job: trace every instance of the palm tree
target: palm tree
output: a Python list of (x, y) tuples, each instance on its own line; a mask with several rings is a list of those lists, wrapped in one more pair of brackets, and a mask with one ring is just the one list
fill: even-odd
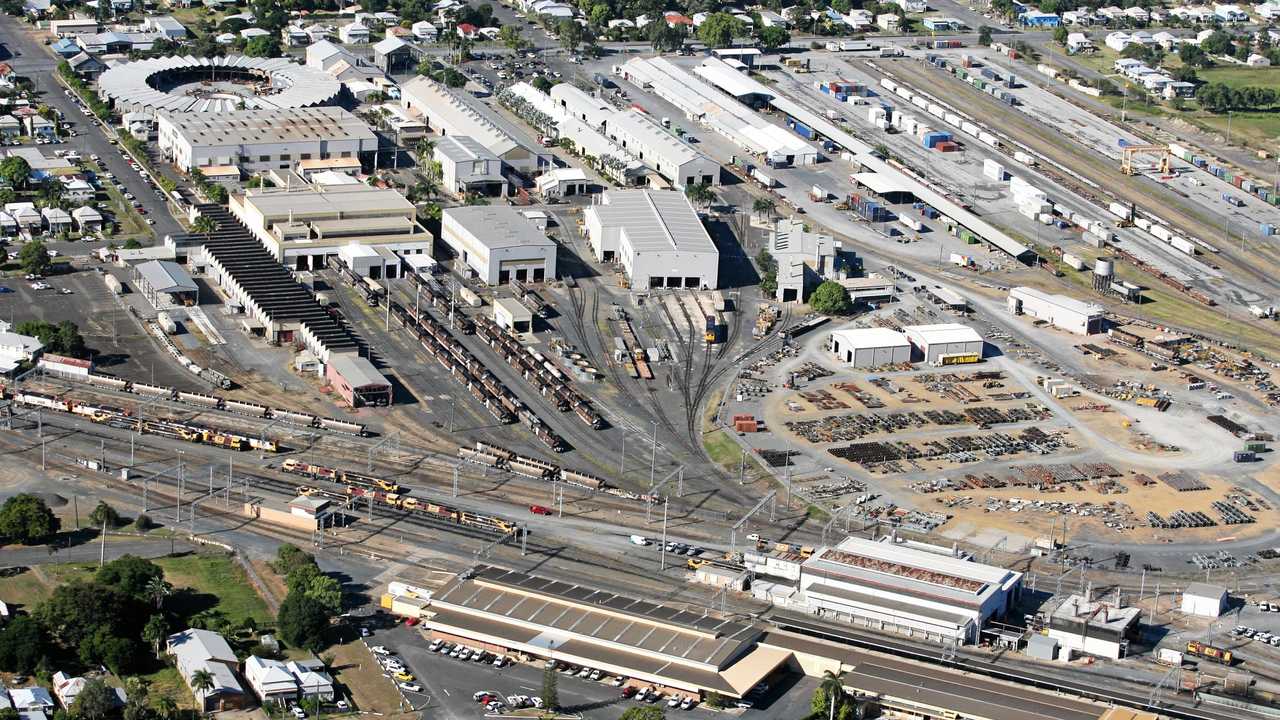
[(766, 198), (759, 198), (753, 201), (752, 209), (755, 214), (759, 217), (767, 216), (772, 217), (776, 210), (776, 204), (774, 200)]
[[(161, 608), (164, 601), (173, 591), (173, 587), (161, 577), (155, 577), (150, 580), (145, 589), (146, 594), (153, 600), (157, 609)], [(203, 216), (197, 220), (204, 219)]]
[(844, 688), (843, 683), (838, 675), (830, 670), (826, 670), (815, 694), (815, 699), (820, 696), (825, 701), (823, 704), (828, 705), (828, 708), (813, 708), (815, 714), (824, 709), (828, 710), (828, 720), (834, 720), (838, 703), (843, 706), (844, 694)]
[(686, 188), (686, 194), (691, 201), (705, 208), (710, 206), (716, 199), (716, 195), (709, 184), (702, 183), (691, 185)]
[(207, 242), (212, 232), (216, 231), (218, 227), (217, 223), (213, 218), (204, 215), (200, 215), (192, 222), (192, 231), (204, 235)]
[[(202, 695), (215, 687), (214, 678), (208, 670), (200, 669), (194, 672), (190, 679), (190, 685), (193, 691), (198, 695)], [(200, 698), (202, 706), (204, 698)]]

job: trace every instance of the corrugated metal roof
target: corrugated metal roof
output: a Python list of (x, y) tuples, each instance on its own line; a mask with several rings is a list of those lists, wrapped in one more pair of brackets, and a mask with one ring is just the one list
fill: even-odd
[(601, 203), (590, 208), (607, 227), (621, 227), (634, 251), (638, 253), (659, 252), (719, 253), (694, 209), (684, 194), (676, 191), (645, 190), (615, 190), (606, 192), (601, 199)]

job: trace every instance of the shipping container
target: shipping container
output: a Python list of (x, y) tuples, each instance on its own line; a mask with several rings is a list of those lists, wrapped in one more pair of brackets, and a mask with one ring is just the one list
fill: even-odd
[(1111, 214), (1123, 219), (1127, 219), (1130, 214), (1129, 206), (1118, 202), (1113, 202), (1108, 205), (1108, 209)]
[(808, 140), (814, 140), (817, 136), (816, 132), (814, 131), (806, 125), (797, 121), (793, 121), (791, 124), (792, 129), (799, 135)]
[(1015, 161), (1030, 166), (1035, 166), (1037, 163), (1035, 158), (1029, 154), (1021, 151), (1016, 151), (1014, 154)]
[(1188, 255), (1196, 255), (1195, 245), (1187, 240), (1180, 238), (1174, 238), (1170, 243), (1171, 246)]
[(932, 148), (941, 142), (948, 142), (953, 138), (949, 132), (934, 131), (930, 132), (925, 132), (922, 136), (922, 143), (924, 148)]

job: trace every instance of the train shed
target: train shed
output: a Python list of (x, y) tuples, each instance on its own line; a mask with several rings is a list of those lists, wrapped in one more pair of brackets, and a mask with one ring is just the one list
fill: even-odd
[(364, 406), (391, 406), (393, 396), (391, 383), (373, 365), (367, 358), (349, 354), (333, 355), (326, 365), (325, 376), (348, 405), (353, 408)]

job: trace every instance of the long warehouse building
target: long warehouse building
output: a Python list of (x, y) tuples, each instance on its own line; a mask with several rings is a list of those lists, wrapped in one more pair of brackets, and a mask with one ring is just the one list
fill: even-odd
[[(1035, 257), (1034, 251), (988, 223), (918, 178), (894, 167), (874, 154), (872, 147), (844, 131), (821, 115), (790, 99), (780, 95), (778, 91), (739, 73), (717, 58), (707, 58), (701, 65), (700, 74), (726, 92), (733, 93), (747, 92), (768, 98), (768, 103), (776, 110), (809, 127), (820, 136), (830, 140), (854, 156), (854, 162), (861, 164), (864, 173), (875, 173), (883, 181), (877, 184), (882, 194), (895, 193), (909, 194), (951, 219), (989, 244), (1023, 263), (1032, 263)], [(732, 84), (728, 82), (725, 70), (733, 74)], [(717, 98), (732, 100), (721, 92)]]
[[(510, 97), (503, 96), (504, 101), (511, 105), (517, 105), (516, 101), (522, 101), (547, 118), (545, 122), (534, 126), (541, 131), (572, 140), (576, 151), (594, 161), (596, 169), (603, 175), (622, 185), (635, 185), (643, 181), (647, 166), (590, 124), (576, 117), (554, 101), (552, 97), (525, 82), (517, 82), (504, 90)], [(674, 182), (675, 178), (667, 177)]]
[[(771, 166), (800, 166), (816, 164), (819, 154), (817, 148), (789, 131), (767, 121), (752, 109), (719, 91), (693, 74), (661, 57), (631, 59), (621, 66), (620, 73), (623, 78), (649, 90), (681, 110), (688, 119), (706, 126), (766, 161)], [(768, 97), (776, 94), (768, 90)]]
[(409, 114), (424, 121), (429, 129), (440, 135), (454, 135), (469, 136), (485, 147), (516, 172), (527, 177), (532, 177), (551, 167), (550, 156), (522, 137), (522, 133), (482, 104), (424, 76), (419, 76), (402, 85), (401, 103)]
[(597, 261), (621, 263), (633, 289), (672, 288), (691, 288), (714, 289), (718, 287), (719, 252), (698, 215), (683, 192), (657, 190), (617, 190), (604, 193), (598, 202), (584, 210), (583, 224)]
[(159, 111), (156, 116), (159, 148), (163, 157), (185, 171), (215, 167), (235, 167), (244, 172), (292, 169), (299, 161), (370, 157), (378, 148), (378, 138), (365, 123), (347, 110), (336, 107), (247, 110), (217, 113), (200, 113)]
[(851, 536), (836, 546), (821, 548), (801, 565), (799, 586), (809, 607), (819, 614), (871, 628), (897, 632), (936, 642), (975, 643), (985, 623), (993, 617), (1001, 617), (1009, 610), (1021, 587), (1021, 573), (887, 540), (879, 542)]
[(1104, 319), (1104, 309), (1100, 306), (1063, 295), (1046, 293), (1033, 288), (1020, 286), (1010, 289), (1007, 301), (1009, 311), (1016, 315), (1021, 314), (1046, 322), (1053, 326), (1076, 334), (1085, 335), (1096, 334), (1103, 331)]

